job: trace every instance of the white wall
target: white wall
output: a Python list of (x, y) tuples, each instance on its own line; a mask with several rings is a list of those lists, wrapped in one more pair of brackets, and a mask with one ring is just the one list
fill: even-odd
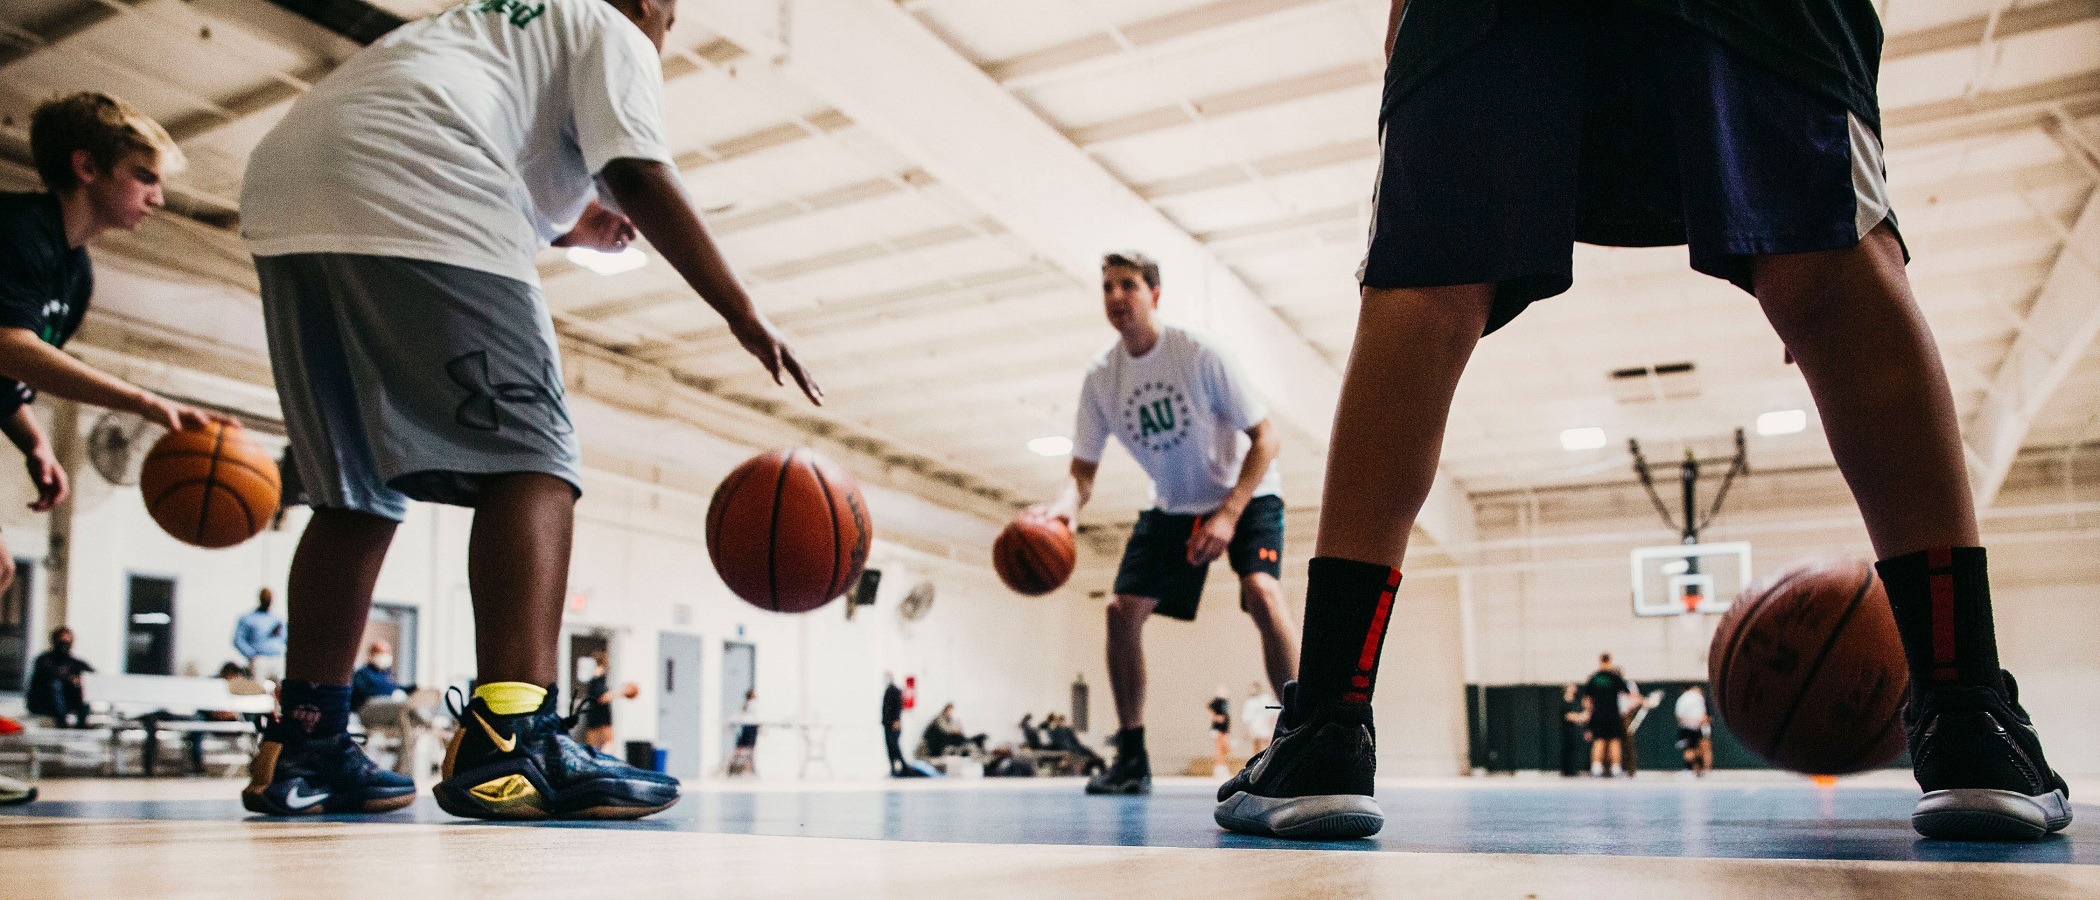
[[(1007, 592), (988, 569), (990, 525), (978, 523), (983, 540), (950, 548), (953, 559), (877, 537), (869, 562), (886, 573), (878, 603), (846, 622), (841, 603), (802, 616), (767, 613), (731, 597), (707, 560), (703, 533), (707, 496), (691, 489), (655, 487), (593, 469), (586, 472), (586, 496), (580, 504), (570, 592), (588, 597), (584, 610), (569, 614), (568, 627), (607, 630), (613, 635), (614, 679), (638, 682), (642, 695), (615, 707), (619, 740), (655, 737), (658, 635), (669, 629), (703, 638), (703, 761), (711, 770), (722, 751), (719, 669), (722, 641), (739, 640), (757, 645), (758, 685), (765, 717), (831, 722), (830, 767), (841, 777), (880, 775), (886, 767), (877, 714), (885, 669), (918, 677), (919, 708), (906, 715), (906, 750), (941, 703), (954, 702), (963, 725), (1000, 743), (1019, 739), (1015, 724), (1023, 713), (1067, 708), (1070, 682), (1099, 655), (1075, 659), (1084, 595), (1072, 590), (1039, 599)], [(252, 607), (257, 588), (270, 585), (282, 600), (285, 574), (306, 513), (295, 510), (281, 532), (268, 532), (236, 548), (208, 552), (179, 544), (150, 521), (135, 488), (113, 488), (87, 469), (72, 474), (78, 495), (68, 624), (77, 632), (76, 652), (105, 671), (122, 671), (127, 572), (175, 577), (177, 673), (208, 674), (235, 657), (229, 641), (235, 619)], [(419, 608), (421, 637), (416, 681), (426, 685), (460, 684), (474, 674), (472, 619), (465, 572), (465, 549), (473, 515), (469, 510), (417, 504), (399, 532), (378, 583), (375, 599)], [(26, 479), (0, 477), (0, 526), (14, 555), (40, 560), (46, 549), (46, 516), (28, 513)], [(693, 473), (709, 486), (752, 449), (729, 446), (690, 429), (672, 429), (666, 453), (701, 462)], [(770, 777), (793, 776), (800, 758), (800, 738), (784, 732), (761, 740), (760, 771)], [(879, 537), (886, 518), (937, 515), (918, 501), (879, 489), (866, 492)], [(904, 592), (922, 579), (935, 582), (938, 599), (927, 617), (907, 624), (896, 612)], [(39, 583), (31, 651), (40, 652), (48, 626)], [(1097, 717), (1108, 708), (1105, 680), (1089, 668)], [(582, 417), (588, 425), (617, 429), (624, 420), (601, 409)]]
[[(1633, 679), (1704, 679), (1709, 641), (1718, 616), (1636, 618), (1631, 612), (1626, 553), (1636, 546), (1675, 543), (1636, 487), (1540, 493), (1535, 519), (1525, 521), (1526, 498), (1515, 494), (1480, 500), (1482, 541), (1493, 546), (1529, 538), (1532, 546), (1487, 550), (1467, 568), (1474, 614), (1477, 680), (1491, 685), (1577, 681), (1595, 669), (1598, 652), (1610, 651)], [(1983, 513), (1983, 542), (1989, 549), (2001, 661), (2020, 678), (2023, 702), (2046, 737), (2052, 764), (2068, 775), (2100, 776), (2100, 722), (2093, 717), (2092, 697), (2100, 694), (2100, 664), (2082, 651), (2100, 628), (2100, 496), (2100, 471), (2081, 467), (2067, 483), (2056, 468), (2031, 459), (2020, 468), (1993, 508)], [(1759, 474), (1740, 484), (1705, 541), (1747, 540), (1753, 544), (1754, 570), (1761, 575), (1811, 556), (1836, 555), (1868, 560), (1874, 557), (1849, 496), (1832, 470)]]

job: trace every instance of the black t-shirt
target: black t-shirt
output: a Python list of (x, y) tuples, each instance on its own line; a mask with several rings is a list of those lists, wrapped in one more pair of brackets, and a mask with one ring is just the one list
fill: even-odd
[[(1842, 104), (1878, 132), (1880, 120), (1877, 85), (1883, 33), (1874, 0), (1610, 0), (1630, 3), (1670, 15), (1706, 32), (1791, 81)], [(1467, 48), (1490, 30), (1500, 4), (1567, 0), (1408, 0), (1388, 74), (1382, 115), (1433, 69)]]
[(604, 727), (612, 724), (612, 705), (603, 701), (603, 697), (611, 690), (607, 678), (602, 674), (591, 679), (579, 688), (578, 713), (585, 727)]
[(1583, 693), (1590, 699), (1592, 716), (1605, 715), (1616, 717), (1620, 715), (1619, 698), (1628, 692), (1628, 684), (1622, 676), (1610, 670), (1599, 670), (1590, 677), (1583, 687)]
[[(42, 193), (0, 193), (0, 327), (26, 328), (53, 347), (62, 347), (76, 331), (87, 309), (93, 281), (88, 251), (68, 246), (60, 205), (55, 195)], [(12, 415), (17, 408), (34, 400), (35, 392), (14, 379), (0, 377), (0, 417)]]
[(1213, 729), (1225, 734), (1230, 731), (1229, 703), (1225, 698), (1219, 697), (1214, 699), (1207, 705), (1214, 718), (1212, 724)]

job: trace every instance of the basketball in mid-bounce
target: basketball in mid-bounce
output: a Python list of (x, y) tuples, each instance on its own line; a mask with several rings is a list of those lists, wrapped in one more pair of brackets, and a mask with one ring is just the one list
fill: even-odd
[(151, 517), (170, 535), (183, 542), (206, 548), (223, 548), (243, 543), (268, 525), (279, 507), (281, 483), (276, 462), (256, 445), (240, 427), (212, 422), (201, 428), (167, 433), (155, 444), (140, 467), (140, 492)]
[(1849, 774), (1887, 765), (1906, 748), (1900, 718), (1909, 679), (1894, 617), (1882, 585), (1870, 564), (1856, 560), (1820, 559), (1796, 564), (1759, 580), (1743, 593), (1718, 624), (1709, 655), (1709, 673), (1717, 716), (1744, 746), (1775, 766), (1813, 775)]
[(1016, 517), (996, 539), (993, 548), (993, 561), (995, 570), (1003, 582), (1016, 592), (1031, 596), (1046, 594), (1065, 584), (1072, 574), (1076, 563), (1076, 547), (1072, 532), (1061, 520), (1030, 509)]
[(706, 526), (707, 549), (717, 572), (734, 594), (763, 610), (794, 613), (816, 609), (841, 596), (860, 577), (868, 555), (873, 526), (856, 480), (836, 464), (807, 448), (787, 448), (758, 455), (735, 468), (722, 482), (711, 500)]

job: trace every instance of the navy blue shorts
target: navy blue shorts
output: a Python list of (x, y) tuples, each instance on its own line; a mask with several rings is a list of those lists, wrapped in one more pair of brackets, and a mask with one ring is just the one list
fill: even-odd
[[(1114, 585), (1115, 594), (1155, 599), (1157, 614), (1187, 621), (1194, 621), (1209, 567), (1191, 565), (1187, 559), (1187, 544), (1205, 517), (1193, 515), (1176, 515), (1153, 509), (1141, 512), (1125, 550)], [(1284, 502), (1273, 494), (1252, 498), (1241, 515), (1225, 555), (1235, 573), (1241, 576), (1259, 572), (1280, 578), (1284, 531)]]
[(1493, 283), (1497, 288), (1487, 331), (1508, 323), (1531, 302), (1565, 292), (1572, 283), (1572, 243), (1627, 246), (1689, 245), (1691, 267), (1751, 291), (1753, 256), (1851, 248), (1883, 220), (1892, 227), (1878, 135), (1844, 106), (1781, 77), (1702, 31), (1673, 18), (1616, 2), (1569, 3), (1564, 0), (1504, 0), (1492, 31), (1392, 103), (1381, 126), (1383, 153), (1370, 240), (1360, 282), (1369, 289)]

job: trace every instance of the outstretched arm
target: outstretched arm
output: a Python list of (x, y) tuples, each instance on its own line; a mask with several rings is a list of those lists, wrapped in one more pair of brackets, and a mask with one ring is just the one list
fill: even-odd
[(600, 177), (605, 187), (634, 226), (698, 294), (722, 316), (743, 347), (760, 361), (778, 384), (791, 376), (812, 403), (821, 404), (822, 391), (773, 326), (756, 308), (710, 236), (671, 165), (651, 160), (620, 158), (605, 165)]
[(40, 392), (96, 406), (133, 412), (172, 431), (204, 426), (208, 421), (232, 421), (161, 397), (100, 371), (44, 342), (25, 327), (0, 327), (0, 375), (11, 377)]

